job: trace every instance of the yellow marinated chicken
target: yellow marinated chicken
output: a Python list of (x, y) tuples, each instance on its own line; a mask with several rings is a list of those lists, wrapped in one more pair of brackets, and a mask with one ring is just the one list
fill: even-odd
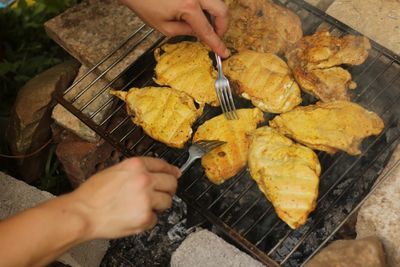
[(195, 99), (200, 104), (206, 103), (217, 107), (219, 104), (215, 90), (215, 86), (216, 72), (208, 55), (209, 51), (204, 45), (199, 42), (191, 42), (185, 41), (175, 44), (166, 44), (155, 50), (155, 57), (157, 61), (157, 64), (155, 68), (155, 83), (162, 85), (167, 85), (177, 90), (185, 92)]
[(264, 111), (272, 113), (280, 113), (289, 111), (301, 103), (302, 100), (299, 87), (292, 76), (288, 67), (284, 61), (277, 56), (271, 53), (262, 53), (249, 50), (244, 50), (224, 61), (223, 66), (224, 71), (227, 76), (238, 84), (239, 88), (239, 93), (245, 98), (251, 100), (254, 105)]
[(236, 174), (246, 165), (250, 140), (250, 135), (256, 128), (258, 123), (263, 122), (263, 113), (257, 108), (252, 109), (237, 109), (239, 120), (227, 120), (223, 114), (222, 114), (211, 119), (202, 124), (195, 133), (193, 138), (193, 142), (201, 140), (218, 140), (227, 142), (227, 143), (211, 151), (202, 158), (202, 164), (205, 170), (206, 174), (210, 181), (219, 185)]
[(269, 0), (225, 0), (229, 8), (230, 16), (230, 21), (228, 31), (224, 34), (224, 39), (228, 47), (240, 51), (249, 49), (255, 51), (261, 52), (282, 53), (291, 45), (296, 43), (303, 35), (301, 26), (301, 22), (298, 16), (288, 9), (275, 4)]
[(202, 112), (203, 106), (196, 108), (194, 101), (190, 96), (185, 93), (166, 87), (146, 87), (141, 89), (137, 88), (130, 89), (129, 92), (121, 91), (111, 91), (111, 93), (127, 103), (127, 113), (132, 116), (132, 121), (136, 124), (142, 127), (145, 132), (151, 137), (171, 147), (182, 148), (192, 135), (192, 125)]
[(248, 160), (251, 175), (267, 198), (273, 205), (278, 216), (294, 230), (305, 223), (309, 215), (315, 208), (318, 195), (319, 177), (321, 169), (317, 155), (311, 149), (299, 144), (295, 143), (288, 138), (280, 134), (274, 129), (265, 126), (257, 129), (254, 133), (250, 147)]
[(333, 155), (338, 150), (342, 150), (351, 155), (357, 155), (361, 153), (359, 146), (365, 137), (380, 134), (384, 127), (384, 123), (378, 115), (365, 109), (358, 104), (346, 101), (334, 101), (325, 103), (319, 101), (317, 104), (303, 107), (297, 107), (291, 111), (277, 116), (270, 122), (270, 126), (274, 128), (283, 134), (311, 148), (324, 151)]
[(288, 64), (291, 69), (296, 80), (304, 91), (312, 95), (325, 102), (337, 100), (351, 100), (347, 89), (353, 89), (357, 86), (352, 80), (350, 73), (344, 69), (338, 66), (343, 64), (356, 65), (362, 64), (368, 56), (368, 51), (371, 47), (368, 39), (362, 36), (348, 35), (342, 38), (332, 36), (326, 31), (318, 32), (311, 36), (305, 36), (294, 46), (286, 53)]

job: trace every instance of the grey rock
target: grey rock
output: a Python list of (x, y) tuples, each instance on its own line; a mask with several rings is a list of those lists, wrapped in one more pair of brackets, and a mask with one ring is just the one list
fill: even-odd
[(336, 0), (304, 0), (310, 4), (315, 6), (320, 9), (324, 11), (328, 10), (326, 9)]
[(400, 2), (397, 0), (387, 0), (383, 1), (369, 0), (353, 0), (341, 1), (337, 0), (328, 8), (327, 13), (370, 38), (391, 50), (396, 54), (400, 54)]
[(325, 248), (308, 262), (304, 267), (385, 267), (385, 255), (380, 240), (376, 237), (368, 237), (360, 240), (339, 240), (335, 241), (327, 247)]
[[(77, 59), (85, 65), (91, 67), (97, 63), (142, 25), (144, 23), (133, 12), (126, 7), (119, 4), (117, 0), (87, 0), (69, 9), (62, 14), (52, 19), (45, 23), (45, 30), (50, 37)], [(124, 70), (128, 66), (133, 62), (157, 40), (162, 36), (159, 32), (154, 32), (142, 43), (126, 56), (123, 57), (123, 60), (110, 70), (106, 76), (106, 80), (110, 81)], [(137, 38), (133, 38), (126, 46), (99, 67), (99, 71), (103, 70), (113, 62), (138, 41), (150, 27), (146, 26), (146, 30), (141, 31)]]
[(208, 230), (202, 230), (197, 232), (190, 234), (173, 254), (171, 260), (171, 267), (227, 267), (260, 267), (264, 265), (262, 264), (223, 240)]
[[(0, 220), (3, 220), (22, 211), (54, 198), (52, 194), (40, 190), (1, 172), (0, 173)], [(105, 240), (96, 240), (76, 246), (59, 258), (58, 261), (73, 267), (98, 267), (105, 253), (109, 246), (109, 241)], [(60, 231), (62, 230), (62, 226), (60, 226)]]
[(400, 197), (400, 166), (396, 166), (400, 159), (400, 146), (398, 146), (391, 159), (388, 165), (379, 179), (380, 180), (388, 174), (387, 178), (379, 186), (361, 207), (359, 212), (356, 226), (357, 238), (361, 238), (372, 235), (375, 235), (379, 237), (383, 244), (387, 255), (388, 265), (394, 267), (400, 266)]
[[(109, 93), (110, 88), (107, 87), (108, 83), (101, 79), (100, 79), (87, 89), (84, 89), (89, 86), (91, 82), (97, 78), (96, 74), (91, 73), (68, 92), (64, 97), (66, 100), (70, 101), (75, 108), (80, 109), (83, 114), (89, 117), (99, 110), (91, 119), (96, 123), (100, 123), (108, 113), (113, 103), (113, 98)], [(97, 142), (101, 138), (90, 128), (74, 115), (58, 103), (52, 113), (52, 117), (57, 124), (69, 130), (83, 139), (92, 142)], [(83, 65), (82, 65), (74, 82), (82, 78), (87, 72), (89, 68)], [(72, 101), (80, 92), (84, 92), (81, 96), (74, 101)], [(83, 107), (90, 102), (91, 102), (87, 107)]]
[(60, 104), (57, 104), (54, 108), (52, 113), (52, 117), (58, 125), (59, 125), (77, 135), (83, 139), (92, 142), (96, 142), (101, 138), (94, 131), (79, 119)]
[[(7, 137), (11, 152), (15, 155), (20, 155), (27, 154), (39, 148), (51, 138), (51, 131), (50, 126), (52, 122), (51, 117), (51, 111), (54, 105), (52, 94), (57, 90), (64, 90), (68, 87), (75, 77), (78, 71), (79, 63), (74, 60), (70, 60), (49, 69), (38, 75), (26, 83), (19, 91), (16, 100), (11, 116), (7, 133)], [(25, 171), (20, 175), (29, 182), (34, 180), (41, 176), (43, 169), (43, 164), (45, 163), (46, 151), (36, 156), (19, 160), (18, 163), (19, 169)]]

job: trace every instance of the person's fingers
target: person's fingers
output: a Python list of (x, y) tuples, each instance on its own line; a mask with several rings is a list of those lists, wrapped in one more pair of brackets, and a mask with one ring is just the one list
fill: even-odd
[(154, 211), (160, 212), (165, 210), (171, 207), (172, 203), (172, 197), (168, 193), (164, 193), (155, 191), (153, 192), (152, 193), (152, 207)]
[(153, 211), (149, 211), (145, 216), (143, 223), (140, 228), (138, 232), (141, 232), (152, 228), (157, 224), (158, 220), (156, 213)]
[(222, 1), (218, 0), (200, 0), (200, 4), (202, 8), (202, 9), (206, 10), (210, 14), (215, 17), (215, 25), (216, 29), (215, 30), (217, 34), (218, 34), (221, 38), (226, 31), (227, 31), (229, 22), (228, 15), (228, 8), (226, 4)]
[(153, 174), (153, 188), (155, 191), (164, 192), (169, 194), (172, 196), (175, 194), (177, 186), (177, 180), (174, 176), (162, 173), (155, 173), (157, 174)]
[(192, 28), (195, 34), (206, 44), (215, 52), (222, 57), (229, 57), (229, 51), (218, 35), (216, 33), (203, 12), (199, 5), (196, 10), (194, 10), (190, 13), (185, 13), (180, 17), (189, 24)]
[(192, 29), (186, 22), (176, 21), (170, 21), (164, 23), (162, 29), (162, 33), (167, 36), (170, 37), (180, 35), (192, 35), (194, 34)]
[(126, 164), (130, 166), (130, 168), (143, 168), (143, 167), (148, 171), (154, 173), (164, 173), (172, 175), (176, 177), (180, 177), (181, 173), (179, 169), (163, 160), (157, 158), (147, 157), (136, 157), (138, 158), (133, 158), (126, 160), (127, 162)]

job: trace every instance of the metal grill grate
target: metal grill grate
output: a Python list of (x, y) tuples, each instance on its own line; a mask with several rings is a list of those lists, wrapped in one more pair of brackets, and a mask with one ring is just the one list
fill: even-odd
[[(373, 46), (368, 59), (363, 65), (348, 67), (358, 85), (353, 97), (354, 101), (379, 114), (385, 122), (385, 129), (378, 137), (370, 138), (363, 142), (363, 153), (359, 156), (353, 157), (341, 152), (332, 157), (322, 152), (318, 154), (323, 171), (320, 180), (320, 188), (317, 208), (309, 219), (306, 225), (295, 231), (278, 219), (271, 204), (266, 200), (246, 170), (242, 170), (238, 175), (218, 187), (208, 181), (199, 162), (191, 167), (180, 181), (178, 193), (189, 205), (197, 210), (240, 247), (264, 263), (269, 266), (300, 266), (331, 239), (341, 226), (366, 198), (379, 174), (380, 175), (400, 137), (399, 121), (400, 109), (400, 58), (372, 41)], [(116, 51), (126, 51), (96, 79), (89, 83), (81, 93), (71, 96), (71, 89), (84, 79), (79, 80), (64, 92), (60, 92), (56, 97), (58, 101), (106, 140), (127, 156), (147, 155), (160, 157), (176, 165), (181, 165), (187, 156), (186, 150), (171, 149), (145, 135), (139, 127), (133, 125), (125, 112), (124, 104), (120, 101), (113, 104), (114, 99), (110, 99), (95, 111), (89, 114), (85, 111), (90, 104), (110, 87), (125, 90), (133, 86), (141, 87), (152, 84), (153, 68), (155, 63), (152, 53), (153, 49), (164, 40), (161, 39), (123, 73), (113, 79), (98, 93), (84, 104), (77, 106), (77, 100), (108, 71), (153, 32), (144, 25), (88, 72), (93, 72), (99, 65), (104, 63)], [(296, 0), (276, 1), (296, 12), (301, 18), (305, 35), (309, 35), (322, 28), (328, 29), (335, 35), (339, 36), (349, 33), (358, 34), (356, 32), (303, 1)], [(207, 108), (194, 127), (220, 113), (219, 109)], [(101, 110), (112, 104), (114, 109), (102, 121), (95, 123), (93, 119)], [(134, 45), (125, 46), (133, 38), (138, 38)]]

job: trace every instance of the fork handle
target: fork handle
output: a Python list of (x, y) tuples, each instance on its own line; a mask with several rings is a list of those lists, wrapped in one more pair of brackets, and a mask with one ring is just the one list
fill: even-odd
[(215, 54), (216, 63), (217, 63), (218, 74), (220, 75), (221, 72), (222, 74), (222, 62), (220, 57), (217, 53), (213, 53)]
[(198, 157), (193, 157), (189, 156), (189, 158), (187, 160), (180, 168), (181, 173), (184, 173), (192, 164), (197, 158), (198, 160)]

